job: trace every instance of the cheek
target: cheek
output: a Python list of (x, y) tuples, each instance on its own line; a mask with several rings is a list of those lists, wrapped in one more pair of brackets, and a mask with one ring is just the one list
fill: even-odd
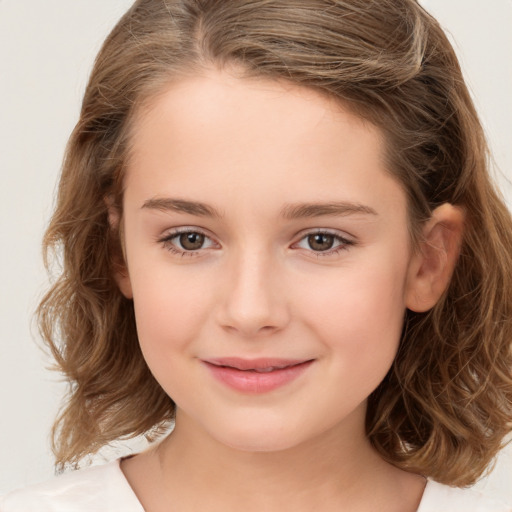
[(194, 357), (197, 341), (200, 337), (200, 330), (209, 308), (205, 305), (208, 300), (203, 286), (198, 286), (182, 275), (166, 271), (155, 277), (154, 272), (140, 273), (134, 287), (134, 303), (139, 344), (145, 360), (153, 375), (168, 395), (179, 405), (184, 396), (192, 400), (188, 383), (194, 371)]
[(360, 377), (366, 380), (370, 374), (374, 376), (376, 380), (367, 383), (370, 387), (378, 384), (387, 372), (396, 354), (402, 330), (405, 311), (404, 293), (405, 273), (403, 265), (384, 265), (369, 265), (359, 269), (342, 270), (339, 276), (330, 280), (322, 289), (311, 286), (308, 293), (301, 293), (304, 301), (301, 307), (302, 311), (307, 311), (306, 320), (310, 329), (315, 331), (318, 337), (330, 351), (334, 352), (336, 364), (343, 367), (341, 374), (353, 373), (356, 380)]
[(164, 359), (168, 363), (173, 361), (171, 355), (174, 351), (188, 346), (192, 348), (201, 326), (208, 311), (208, 300), (206, 292), (209, 288), (203, 279), (200, 283), (196, 282), (193, 275), (186, 272), (173, 272), (169, 269), (155, 274), (154, 269), (146, 272), (141, 270), (133, 280), (134, 302), (138, 334), (141, 347), (146, 358), (153, 360)]

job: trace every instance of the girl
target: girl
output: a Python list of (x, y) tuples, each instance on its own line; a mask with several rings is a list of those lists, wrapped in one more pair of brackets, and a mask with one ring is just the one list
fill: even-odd
[(63, 271), (39, 307), (40, 324), (45, 339), (71, 385), (69, 397), (53, 431), (57, 466), (74, 465), (113, 440), (142, 434), (159, 441), (142, 453), (101, 466), (70, 473), (47, 483), (10, 494), (0, 504), (4, 511), (175, 510), (414, 511), (509, 511), (509, 507), (472, 490), (462, 490), (483, 474), (503, 444), (512, 422), (512, 257), (512, 220), (488, 178), (486, 143), (453, 51), (437, 23), (413, 0), (240, 0), (138, 0), (115, 27), (98, 56), (66, 154), (56, 210), (44, 240), (46, 249), (57, 249)]

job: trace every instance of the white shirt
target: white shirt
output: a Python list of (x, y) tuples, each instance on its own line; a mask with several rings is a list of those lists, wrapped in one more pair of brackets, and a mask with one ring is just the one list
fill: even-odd
[[(0, 512), (144, 512), (144, 509), (126, 479), (120, 467), (120, 459), (104, 465), (92, 467), (62, 475), (44, 483), (34, 485), (14, 491), (0, 499)], [(508, 506), (493, 499), (476, 490), (452, 488), (429, 480), (427, 484), (417, 512), (512, 512), (512, 505)]]

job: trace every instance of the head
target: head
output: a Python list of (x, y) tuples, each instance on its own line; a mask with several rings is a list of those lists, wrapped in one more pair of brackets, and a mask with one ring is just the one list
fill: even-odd
[[(512, 293), (510, 253), (512, 221), (489, 181), (485, 140), (453, 51), (438, 24), (414, 1), (251, 1), (237, 2), (144, 0), (136, 2), (111, 33), (99, 54), (84, 99), (81, 115), (68, 146), (59, 192), (57, 208), (46, 237), (46, 246), (62, 245), (63, 273), (40, 308), (42, 330), (61, 367), (73, 385), (68, 405), (59, 419), (58, 462), (73, 461), (117, 438), (151, 432), (157, 435), (173, 417), (174, 404), (151, 374), (140, 350), (131, 295), (118, 287), (127, 273), (123, 247), (124, 194), (138, 119), (166, 91), (212, 70), (235, 70), (239, 80), (277, 82), (326, 98), (377, 132), (382, 139), (382, 164), (403, 194), (411, 253), (421, 254), (429, 247), (422, 243), (434, 216), (450, 205), (464, 214), (464, 233), (457, 243), (460, 255), (445, 284), (432, 301), (408, 304), (397, 333), (397, 347), (389, 370), (370, 395), (366, 411), (366, 434), (383, 457), (396, 465), (455, 485), (469, 484), (479, 476), (500, 447), (511, 415), (510, 349)], [(58, 329), (63, 334), (61, 347), (55, 341)]]

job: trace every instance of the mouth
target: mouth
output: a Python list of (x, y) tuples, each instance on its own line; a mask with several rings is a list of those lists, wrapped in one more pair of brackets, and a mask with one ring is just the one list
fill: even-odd
[(221, 358), (219, 359), (212, 359), (206, 360), (203, 362), (219, 367), (230, 368), (241, 371), (250, 371), (262, 373), (268, 373), (276, 370), (280, 370), (300, 365), (312, 361), (312, 359), (308, 360), (274, 359), (269, 358), (253, 359), (252, 360), (239, 358)]
[(218, 358), (201, 361), (218, 381), (237, 391), (251, 394), (269, 392), (290, 383), (306, 371), (314, 361), (313, 359), (287, 359), (265, 358), (254, 359), (232, 358)]

